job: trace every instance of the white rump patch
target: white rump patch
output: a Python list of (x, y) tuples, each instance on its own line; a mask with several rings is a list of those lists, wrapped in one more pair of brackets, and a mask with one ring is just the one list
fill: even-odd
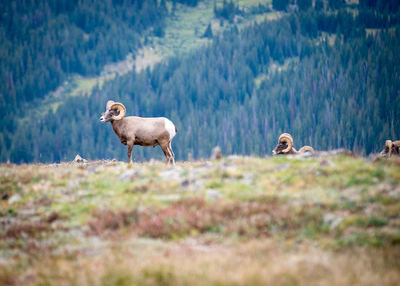
[(169, 119), (165, 118), (164, 117), (165, 123), (165, 127), (168, 132), (169, 132), (170, 136), (170, 140), (172, 140), (175, 135), (176, 135), (175, 126)]

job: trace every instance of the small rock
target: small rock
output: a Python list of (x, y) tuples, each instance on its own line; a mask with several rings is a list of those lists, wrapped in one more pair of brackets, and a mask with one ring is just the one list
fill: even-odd
[(11, 204), (9, 205), (20, 202), (21, 200), (21, 196), (19, 194), (15, 194), (11, 196), (8, 200), (8, 204)]
[(314, 156), (313, 153), (309, 152), (304, 152), (294, 155), (296, 159), (297, 158), (310, 158)]
[(156, 200), (163, 201), (177, 201), (181, 199), (183, 197), (179, 194), (167, 194), (165, 195), (154, 195), (152, 198)]
[(1, 195), (1, 200), (8, 200), (9, 198), (9, 194), (7, 193), (5, 193)]
[(331, 213), (326, 213), (328, 214), (325, 214), (323, 219), (324, 223), (329, 225), (330, 226), (330, 230), (333, 230), (337, 228), (343, 220), (343, 218), (335, 215)]
[(195, 180), (190, 179), (186, 179), (182, 181), (180, 185), (181, 187), (186, 188), (190, 186), (190, 185), (194, 183)]
[(324, 167), (327, 166), (331, 167), (335, 165), (334, 164), (332, 161), (326, 159), (322, 159), (320, 162), (320, 166)]
[(245, 173), (243, 174), (242, 183), (246, 185), (251, 185), (253, 183), (254, 175), (255, 174), (249, 173)]
[(223, 168), (224, 170), (229, 172), (233, 172), (237, 170), (237, 166), (233, 164), (227, 163), (224, 162), (224, 163), (218, 165), (219, 168)]
[(221, 198), (222, 196), (220, 192), (220, 191), (214, 189), (210, 189), (206, 191), (206, 198), (213, 200), (215, 200)]
[(90, 196), (90, 192), (86, 190), (84, 190), (80, 189), (76, 191), (75, 194), (77, 197), (83, 197)]
[(44, 206), (49, 206), (51, 205), (53, 201), (47, 197), (45, 196), (41, 197), (40, 199), (38, 199), (37, 203)]
[(49, 223), (52, 223), (59, 218), (59, 216), (58, 212), (53, 212), (47, 217), (46, 221)]
[(292, 166), (288, 163), (287, 163), (280, 165), (276, 167), (276, 171), (284, 171), (290, 168)]
[(76, 187), (84, 180), (79, 178), (78, 179), (72, 180), (69, 181), (67, 187), (69, 189), (71, 189)]
[(175, 168), (170, 168), (159, 173), (159, 175), (161, 178), (170, 180), (175, 181), (180, 181), (182, 178), (182, 169), (178, 167), (173, 167)]
[(120, 180), (123, 181), (131, 181), (139, 174), (139, 170), (135, 169), (130, 169), (126, 171), (120, 176)]
[(193, 191), (198, 191), (204, 189), (204, 184), (202, 180), (193, 178), (186, 178), (180, 183), (180, 187)]
[(382, 208), (381, 204), (377, 203), (371, 203), (367, 205), (366, 205), (364, 209), (364, 213), (370, 216), (375, 215), (380, 215), (378, 214), (382, 213)]
[(325, 214), (323, 218), (323, 222), (326, 224), (329, 224), (333, 222), (336, 217), (335, 215), (331, 213), (326, 213), (328, 214)]
[(98, 168), (94, 167), (93, 167), (88, 170), (89, 174), (96, 174), (100, 172)]
[(395, 189), (388, 192), (388, 195), (395, 198), (400, 198), (400, 188), (396, 189)]
[(203, 181), (199, 180), (196, 180), (192, 187), (193, 190), (195, 191), (199, 191), (204, 189), (204, 185)]

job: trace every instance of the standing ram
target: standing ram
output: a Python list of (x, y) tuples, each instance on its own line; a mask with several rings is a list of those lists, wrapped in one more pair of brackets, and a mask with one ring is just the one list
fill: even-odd
[(126, 109), (122, 103), (111, 101), (107, 101), (106, 110), (99, 119), (102, 123), (110, 121), (114, 131), (120, 139), (121, 143), (128, 146), (128, 162), (132, 164), (132, 151), (134, 145), (147, 146), (154, 147), (158, 145), (160, 146), (166, 158), (166, 163), (174, 165), (175, 163), (175, 156), (171, 146), (171, 142), (177, 132), (175, 125), (168, 119), (163, 117), (151, 118), (145, 118), (134, 116), (125, 117)]
[(296, 154), (303, 153), (307, 151), (309, 151), (313, 153), (315, 152), (313, 148), (310, 146), (303, 146), (298, 152), (293, 146), (293, 139), (291, 135), (287, 133), (282, 133), (284, 134), (281, 134), (278, 140), (278, 144), (276, 146), (273, 151), (273, 155), (277, 155), (281, 154), (283, 155)]

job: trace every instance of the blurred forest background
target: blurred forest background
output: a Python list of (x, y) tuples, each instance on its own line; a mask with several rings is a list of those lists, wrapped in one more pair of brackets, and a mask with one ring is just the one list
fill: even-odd
[[(172, 144), (178, 160), (186, 159), (190, 152), (194, 158), (208, 157), (213, 146), (220, 145), (225, 154), (269, 155), (281, 133), (288, 132), (293, 135), (296, 148), (308, 143), (318, 150), (345, 148), (364, 154), (381, 151), (386, 139), (400, 139), (400, 2), (396, 0), (219, 0), (103, 0), (27, 0), (23, 1), (3, 1), (0, 7), (0, 105), (2, 112), (0, 119), (0, 160), (20, 163), (70, 161), (77, 154), (89, 159), (115, 158), (126, 161), (126, 147), (122, 145), (109, 124), (100, 123), (99, 118), (109, 99), (122, 102), (127, 108), (127, 114), (147, 117), (162, 116), (170, 118), (179, 129)], [(163, 159), (159, 148), (134, 147), (133, 160)]]

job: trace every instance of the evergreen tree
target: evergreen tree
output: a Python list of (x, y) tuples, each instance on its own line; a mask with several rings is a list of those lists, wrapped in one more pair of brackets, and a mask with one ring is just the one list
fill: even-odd
[(306, 11), (307, 10), (312, 7), (312, 0), (297, 0), (297, 4), (300, 10)]
[(213, 34), (211, 24), (210, 22), (202, 37), (205, 38), (213, 38)]
[(289, 0), (272, 0), (272, 5), (273, 9), (280, 11), (282, 11), (286, 10), (286, 8), (289, 4)]

